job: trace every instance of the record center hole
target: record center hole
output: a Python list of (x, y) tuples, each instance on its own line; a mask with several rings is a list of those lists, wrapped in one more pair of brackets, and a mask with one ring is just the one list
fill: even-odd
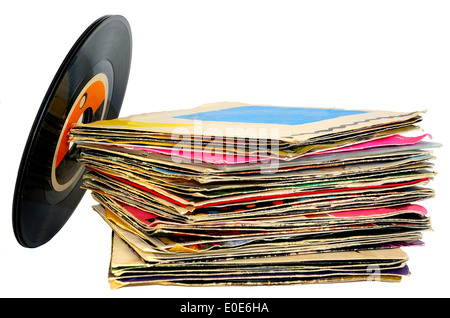
[[(92, 107), (88, 107), (81, 115), (77, 122), (78, 123), (86, 124), (92, 122), (94, 116)], [(79, 151), (74, 142), (70, 142), (69, 145), (69, 151), (68, 153), (70, 158), (75, 159), (78, 157)]]
[(85, 93), (82, 97), (81, 102), (80, 100), (80, 105), (79, 107), (80, 109), (83, 108), (87, 98), (87, 93)]

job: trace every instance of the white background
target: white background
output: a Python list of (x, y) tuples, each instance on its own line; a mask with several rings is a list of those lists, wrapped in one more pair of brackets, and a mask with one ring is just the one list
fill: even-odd
[[(448, 271), (450, 243), (448, 187), (449, 173), (448, 158), (450, 85), (450, 1), (248, 1), (244, 0), (214, 1), (41, 1), (3, 1), (0, 5), (0, 85), (1, 131), (0, 296), (7, 297), (326, 297), (448, 297), (450, 288)], [(409, 265), (412, 275), (398, 284), (374, 282), (276, 287), (234, 287), (198, 288), (151, 286), (110, 290), (107, 278), (110, 253), (110, 229), (91, 208), (93, 200), (86, 195), (65, 227), (47, 244), (36, 249), (23, 248), (16, 242), (12, 228), (11, 207), (16, 174), (28, 133), (43, 97), (58, 67), (76, 39), (95, 19), (106, 14), (122, 14), (130, 21), (133, 35), (133, 57), (130, 79), (121, 116), (161, 110), (190, 108), (204, 103), (226, 101), (312, 107), (334, 107), (407, 111), (428, 109), (423, 126), (443, 147), (435, 152), (437, 177), (430, 185), (437, 190), (436, 198), (425, 203), (432, 218), (434, 231), (425, 233), (426, 246), (404, 249), (410, 257)]]

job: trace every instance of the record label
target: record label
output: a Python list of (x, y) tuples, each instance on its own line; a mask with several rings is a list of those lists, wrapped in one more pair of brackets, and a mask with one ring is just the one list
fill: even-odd
[(92, 78), (84, 87), (80, 92), (74, 102), (71, 108), (58, 141), (52, 164), (51, 180), (52, 186), (56, 191), (64, 191), (72, 184), (77, 182), (83, 172), (83, 167), (74, 160), (76, 155), (74, 148), (69, 141), (69, 131), (73, 124), (77, 122), (87, 123), (92, 121), (95, 113), (97, 118), (104, 119), (107, 107), (103, 104), (107, 101), (106, 96), (108, 96), (108, 81), (107, 76), (103, 73), (99, 73)]

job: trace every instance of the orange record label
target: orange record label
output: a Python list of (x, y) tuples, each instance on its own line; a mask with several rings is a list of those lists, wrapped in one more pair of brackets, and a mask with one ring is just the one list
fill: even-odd
[[(87, 114), (87, 110), (91, 108), (92, 112), (89, 111), (92, 115), (96, 113), (105, 100), (108, 90), (108, 83), (106, 75), (101, 73), (94, 76), (85, 86), (80, 93), (72, 106), (61, 132), (55, 153), (52, 166), (52, 183), (55, 189), (62, 189), (66, 186), (60, 184), (56, 179), (55, 171), (61, 163), (69, 151), (71, 146), (69, 140), (69, 132), (75, 123), (82, 121), (83, 116)], [(106, 107), (102, 107), (104, 112)], [(103, 118), (104, 114), (100, 116)]]

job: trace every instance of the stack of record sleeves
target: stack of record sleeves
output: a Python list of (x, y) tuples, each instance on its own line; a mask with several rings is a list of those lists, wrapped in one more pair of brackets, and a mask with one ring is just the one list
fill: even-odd
[(109, 279), (112, 288), (150, 284), (202, 286), (233, 285), (268, 285), (343, 282), (373, 280), (397, 282), (410, 273), (407, 264), (408, 256), (400, 247), (422, 245), (422, 232), (431, 229), (430, 219), (420, 201), (434, 197), (434, 191), (425, 186), (434, 177), (432, 148), (440, 147), (418, 125), (422, 118), (422, 112), (402, 112), (271, 106), (224, 102), (204, 105), (191, 109), (150, 113), (84, 124), (76, 123), (70, 132), (70, 139), (80, 150), (79, 160), (87, 167), (82, 188), (90, 189), (97, 204), (94, 208), (113, 230), (112, 250)]

